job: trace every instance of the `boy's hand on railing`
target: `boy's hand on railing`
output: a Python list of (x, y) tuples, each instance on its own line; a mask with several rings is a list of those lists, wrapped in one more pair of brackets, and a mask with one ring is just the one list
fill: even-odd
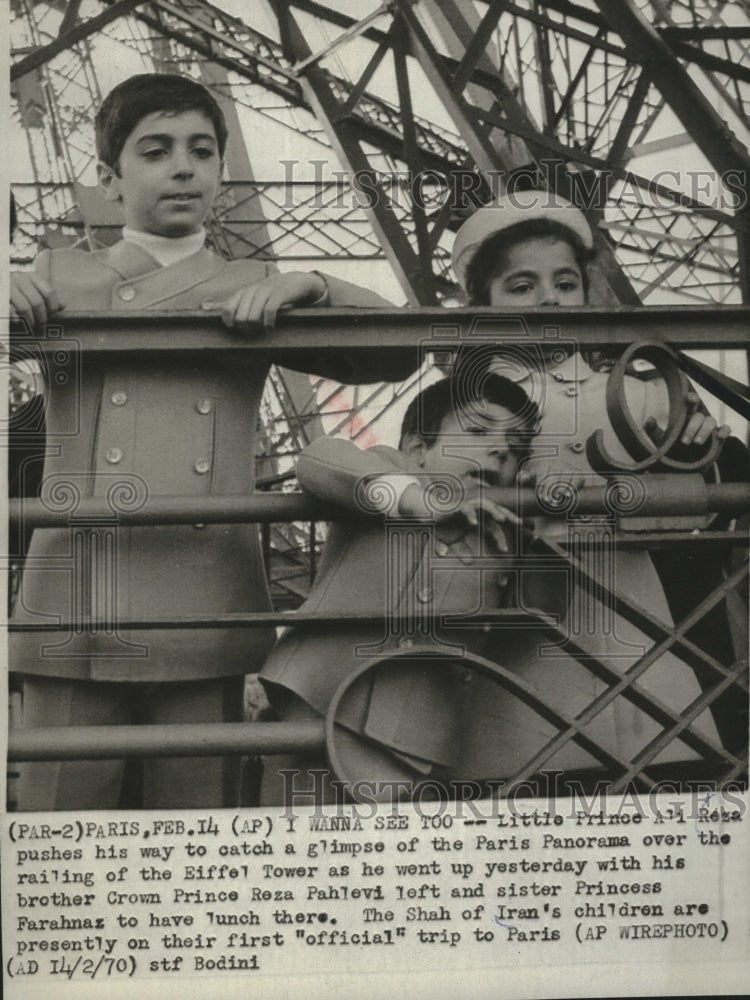
[[(451, 503), (438, 478), (426, 491), (419, 483), (410, 484), (404, 491), (399, 502), (399, 514), (403, 517), (431, 520), (448, 528), (455, 524), (455, 538), (449, 530), (447, 536), (445, 530), (440, 535), (447, 541), (454, 541), (466, 534), (466, 527), (475, 528), (481, 526), (485, 535), (493, 541), (500, 552), (508, 552), (508, 542), (502, 525), (508, 522), (518, 525), (522, 523), (521, 518), (511, 510), (493, 500), (490, 488), (478, 484), (473, 480), (466, 484), (461, 495), (456, 495), (455, 502)], [(451, 491), (452, 483), (446, 488)]]
[(227, 327), (234, 327), (249, 336), (273, 331), (279, 311), (307, 305), (327, 305), (328, 290), (325, 279), (315, 272), (290, 272), (285, 274), (276, 274), (259, 283), (244, 288), (229, 298), (222, 308), (222, 320)]
[(25, 321), (30, 328), (37, 329), (42, 328), (49, 318), (66, 307), (60, 302), (56, 292), (44, 278), (32, 271), (24, 272), (15, 271), (10, 273), (10, 296), (11, 316)]
[(509, 549), (506, 532), (502, 526), (509, 522), (516, 525), (522, 525), (522, 519), (508, 508), (495, 502), (487, 495), (487, 491), (480, 488), (478, 492), (467, 496), (460, 509), (459, 514), (472, 527), (481, 526), (485, 537), (492, 541), (500, 553), (507, 553)]

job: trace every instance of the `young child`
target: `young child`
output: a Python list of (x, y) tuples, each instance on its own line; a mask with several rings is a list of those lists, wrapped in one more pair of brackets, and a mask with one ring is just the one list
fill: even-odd
[[(471, 303), (503, 308), (580, 307), (586, 303), (593, 239), (586, 219), (575, 206), (547, 191), (525, 191), (500, 200), (497, 205), (478, 210), (457, 233), (453, 253), (455, 272)], [(557, 344), (543, 354), (540, 370), (524, 369), (517, 353), (511, 359), (500, 350), (487, 349), (484, 356), (492, 369), (512, 377), (540, 403), (541, 425), (526, 472), (539, 484), (562, 478), (577, 486), (603, 483), (589, 463), (585, 442), (594, 431), (601, 428), (608, 453), (621, 460), (630, 459), (609, 421), (605, 397), (608, 375), (593, 370), (579, 352), (561, 352)], [(527, 762), (558, 731), (517, 699), (487, 696), (482, 684), (476, 685), (472, 709), (473, 748), (466, 746), (467, 765), (493, 777), (507, 777)], [(549, 640), (538, 633), (515, 631), (502, 635), (502, 661), (568, 716), (575, 716), (605, 690), (603, 682), (562, 648), (551, 650)], [(616, 611), (610, 598), (599, 600), (572, 582), (567, 629), (586, 657), (594, 657), (623, 672), (654, 643)], [(663, 728), (650, 716), (620, 695), (588, 725), (587, 732), (619, 760), (631, 761)], [(617, 594), (636, 603), (667, 624), (671, 621), (664, 593), (646, 550), (620, 549), (612, 557), (610, 582)], [(692, 669), (672, 653), (664, 653), (639, 677), (639, 685), (674, 711), (682, 711), (701, 691)], [(633, 415), (657, 440), (668, 416), (667, 396), (663, 382), (626, 377), (626, 395)], [(716, 428), (714, 419), (695, 408), (697, 397), (693, 397), (680, 441), (697, 452)], [(570, 741), (543, 766), (570, 770), (604, 766), (579, 746)], [(565, 539), (568, 529), (565, 516), (537, 519), (537, 533), (553, 540)], [(674, 740), (657, 756), (657, 762), (688, 760), (696, 755), (684, 744)], [(717, 731), (707, 710), (693, 725), (715, 740)], [(495, 732), (497, 739), (487, 742), (486, 733)], [(729, 428), (720, 428), (717, 434), (725, 438)]]
[[(321, 719), (340, 683), (369, 661), (379, 664), (338, 720), (336, 740), (347, 760), (347, 777), (382, 783), (367, 794), (387, 799), (391, 793), (385, 782), (400, 781), (412, 786), (425, 778), (441, 781), (460, 770), (465, 708), (475, 678), (460, 651), (481, 652), (489, 634), (480, 628), (437, 627), (433, 634), (421, 613), (471, 613), (505, 604), (510, 553), (517, 549), (518, 517), (493, 499), (493, 488), (513, 485), (521, 461), (527, 457), (539, 415), (523, 389), (502, 377), (490, 373), (483, 378), (446, 377), (422, 390), (406, 409), (398, 450), (381, 445), (362, 451), (349, 441), (320, 437), (303, 450), (296, 470), (302, 488), (342, 509), (371, 515), (353, 522), (333, 522), (312, 593), (301, 610), (342, 618), (365, 611), (411, 616), (412, 629), (382, 623), (293, 628), (282, 637), (260, 673), (272, 704), (286, 721)], [(262, 804), (286, 803), (336, 800), (326, 756), (266, 757)], [(409, 659), (409, 650), (419, 645), (423, 642), (452, 643), (455, 657), (446, 662)]]
[[(269, 609), (269, 599), (255, 525), (178, 525), (108, 529), (76, 522), (73, 509), (70, 529), (35, 530), (15, 611), (15, 621), (34, 624), (91, 617), (111, 621), (111, 626), (57, 634), (17, 633), (12, 636), (11, 665), (23, 678), (23, 725), (28, 727), (238, 721), (242, 716), (244, 674), (257, 670), (273, 640), (272, 630), (186, 629), (119, 630), (117, 619), (162, 619)], [(107, 199), (120, 204), (125, 223), (121, 242), (94, 253), (65, 249), (41, 252), (32, 271), (12, 275), (12, 309), (41, 335), (46, 320), (84, 311), (191, 310), (221, 313), (224, 323), (249, 333), (272, 328), (278, 310), (301, 305), (388, 305), (381, 297), (317, 273), (276, 274), (271, 266), (254, 260), (224, 260), (205, 248), (204, 222), (220, 186), (227, 130), (219, 105), (202, 85), (176, 75), (146, 74), (127, 79), (108, 95), (96, 117), (99, 183)], [(268, 366), (253, 359), (239, 364), (209, 357), (202, 360), (131, 357), (124, 359), (85, 358), (79, 384), (49, 385), (46, 479), (50, 489), (117, 499), (119, 489), (132, 490), (134, 501), (149, 495), (199, 496), (251, 493), (259, 404)], [(22, 766), (18, 809), (110, 808), (118, 805), (124, 761), (33, 762)], [(143, 805), (148, 808), (232, 805), (238, 798), (239, 758), (145, 759)], [(341, 380), (366, 382), (406, 377), (409, 370), (384, 358), (381, 370), (358, 368), (356, 358), (320, 361), (314, 372)]]

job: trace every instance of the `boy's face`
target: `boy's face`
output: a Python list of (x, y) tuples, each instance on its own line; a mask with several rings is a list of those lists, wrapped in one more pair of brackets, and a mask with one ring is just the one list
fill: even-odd
[(550, 236), (529, 238), (513, 245), (489, 282), (490, 306), (579, 306), (586, 302), (581, 272), (572, 247), (568, 242)]
[(483, 401), (470, 411), (463, 408), (459, 413), (453, 412), (443, 418), (438, 437), (430, 442), (421, 441), (417, 447), (419, 463), (425, 471), (431, 473), (449, 473), (465, 480), (474, 481), (479, 485), (496, 486), (510, 486), (515, 480), (518, 467), (520, 449), (517, 434), (520, 419), (500, 404)]
[(99, 180), (108, 200), (121, 202), (127, 226), (139, 231), (175, 238), (198, 232), (210, 209), (219, 188), (222, 166), (213, 123), (199, 111), (189, 110), (180, 113), (154, 112), (143, 117), (125, 141), (119, 160), (117, 174), (101, 163), (99, 167)]

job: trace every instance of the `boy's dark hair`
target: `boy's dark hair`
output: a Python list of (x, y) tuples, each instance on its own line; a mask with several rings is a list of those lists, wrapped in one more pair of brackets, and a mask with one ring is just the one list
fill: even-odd
[(450, 413), (467, 412), (486, 403), (491, 403), (503, 406), (514, 415), (522, 418), (522, 423), (513, 429), (513, 436), (522, 443), (521, 451), (526, 454), (530, 451), (531, 438), (537, 433), (539, 421), (539, 409), (522, 388), (511, 380), (488, 369), (481, 371), (470, 365), (459, 365), (453, 374), (425, 388), (410, 402), (402, 420), (399, 448), (403, 448), (406, 437), (410, 434), (416, 434), (429, 445), (439, 437), (443, 421)]
[(207, 88), (192, 79), (175, 74), (150, 73), (132, 76), (115, 87), (104, 100), (95, 118), (96, 147), (99, 159), (119, 173), (118, 162), (125, 142), (136, 126), (145, 116), (154, 112), (163, 112), (177, 114), (186, 111), (198, 111), (207, 116), (214, 126), (220, 157), (224, 155), (228, 133), (223, 113), (217, 102)]
[(582, 276), (584, 295), (588, 295), (589, 282), (588, 267), (595, 255), (593, 251), (586, 248), (576, 233), (565, 225), (551, 219), (540, 218), (518, 223), (492, 235), (477, 250), (467, 268), (465, 283), (469, 303), (475, 305), (489, 305), (491, 279), (507, 264), (507, 257), (513, 246), (528, 239), (551, 237), (567, 242), (571, 247)]

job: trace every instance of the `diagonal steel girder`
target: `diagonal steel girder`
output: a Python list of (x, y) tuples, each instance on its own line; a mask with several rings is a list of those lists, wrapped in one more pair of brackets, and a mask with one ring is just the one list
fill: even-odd
[[(314, 64), (310, 64), (298, 79), (306, 99), (325, 130), (332, 147), (349, 175), (354, 189), (361, 190), (357, 177), (367, 177), (374, 190), (374, 196), (366, 196), (363, 207), (410, 304), (430, 304), (435, 302), (434, 285), (425, 274), (419, 257), (412, 247), (390, 204), (384, 185), (374, 178), (374, 172), (360, 145), (361, 132), (348, 115), (344, 115), (342, 106), (334, 94), (327, 74)], [(286, 36), (294, 54), (300, 62), (312, 54), (292, 12), (288, 9), (278, 12), (284, 17)]]
[(40, 67), (54, 57), (72, 46), (84, 40), (108, 24), (134, 11), (138, 6), (142, 6), (147, 0), (117, 0), (109, 8), (84, 22), (62, 31), (58, 37), (48, 44), (32, 51), (12, 65), (10, 71), (11, 82)]
[[(647, 21), (631, 0), (596, 0), (597, 5), (609, 24), (621, 37), (628, 47), (630, 58), (644, 67), (667, 103), (689, 133), (698, 147), (720, 176), (732, 176), (744, 192), (744, 203), (740, 208), (740, 215), (750, 216), (750, 154), (713, 108), (703, 93), (676, 57), (669, 45)], [(750, 301), (750, 241), (745, 233), (738, 230), (737, 237), (740, 260), (740, 283), (744, 302)]]
[[(89, 18), (50, 43), (18, 61), (11, 69), (12, 80), (43, 65), (61, 52), (90, 37), (106, 24), (130, 12), (150, 29), (173, 39), (254, 83), (259, 84), (293, 104), (304, 106), (305, 102), (294, 72), (285, 62), (283, 49), (278, 43), (251, 28), (244, 22), (206, 2), (195, 3), (192, 11), (165, 0), (98, 0), (109, 7), (102, 14)], [(393, 126), (384, 124), (354, 110), (353, 115), (368, 140), (388, 154), (403, 158), (403, 144), (397, 128), (398, 110), (368, 92), (364, 95), (382, 121), (392, 120)], [(427, 121), (418, 118), (416, 125), (422, 154), (429, 166), (447, 171), (461, 163), (464, 151)], [(351, 88), (346, 81), (326, 72), (326, 76), (344, 91)], [(246, 35), (251, 37), (255, 48), (238, 40)], [(179, 27), (167, 19), (180, 19)], [(218, 21), (225, 32), (215, 29)], [(264, 57), (261, 50), (271, 54)]]
[[(243, 21), (220, 10), (205, 0), (199, 0), (192, 11), (183, 10), (168, 0), (151, 0), (150, 7), (154, 13), (139, 9), (135, 13), (136, 18), (155, 30), (169, 35), (188, 47), (231, 68), (241, 76), (263, 86), (296, 106), (306, 106), (305, 95), (281, 45), (251, 27)], [(398, 110), (372, 93), (366, 92), (363, 96), (375, 111), (375, 117), (353, 108), (351, 114), (368, 141), (383, 151), (400, 159), (404, 158)], [(439, 129), (424, 119), (417, 119), (416, 127), (423, 156), (436, 168), (448, 169), (461, 161), (464, 151)], [(348, 93), (353, 89), (347, 81), (325, 70), (321, 71), (330, 84), (343, 93)], [(167, 21), (165, 16), (180, 19), (181, 28)], [(216, 22), (221, 25), (221, 32), (215, 26)], [(111, 4), (114, 0), (100, 0)], [(247, 35), (248, 42), (241, 41)]]
[[(242, 76), (281, 94), (292, 103), (304, 106), (305, 100), (280, 46), (209, 3), (200, 2), (178, 6), (168, 0), (154, 0), (147, 9), (159, 16), (146, 13), (142, 3), (133, 15), (152, 29), (174, 38), (205, 57), (231, 68)], [(404, 146), (397, 109), (368, 93), (363, 93), (365, 108), (361, 111), (352, 101), (352, 90), (348, 111), (359, 128), (362, 138), (390, 155), (404, 160)], [(448, 173), (466, 166), (464, 150), (423, 120), (414, 119), (418, 145), (425, 167)], [(538, 139), (537, 160), (548, 155), (576, 160), (576, 151), (554, 143), (534, 127), (523, 129), (509, 122), (504, 134), (511, 135), (512, 130), (530, 146)], [(329, 19), (342, 27), (349, 27), (354, 21), (326, 6), (307, 0), (289, 0), (289, 5)], [(601, 15), (564, 0), (549, 0), (549, 7), (603, 27), (605, 22)], [(471, 73), (470, 84), (491, 93), (498, 80), (496, 69), (485, 73), (483, 60)], [(460, 69), (462, 60), (441, 56), (441, 64), (451, 73)], [(465, 55), (472, 40), (471, 26), (465, 26), (464, 49), (458, 44), (457, 55)], [(362, 33), (373, 41), (381, 42), (388, 36), (376, 29), (368, 28)], [(334, 89), (352, 86), (323, 70)], [(114, 9), (123, 9), (122, 0), (99, 0)], [(634, 301), (633, 293), (627, 290), (617, 292), (624, 301)], [(91, 19), (76, 29), (82, 36), (96, 19)], [(514, 3), (506, 2), (496, 5), (522, 14)], [(54, 53), (46, 47), (33, 55), (40, 58), (46, 53), (50, 58)], [(748, 242), (739, 237), (740, 257)], [(434, 244), (439, 228), (434, 227), (430, 237)], [(437, 8), (451, 10), (454, 5), (442, 3)], [(236, 43), (246, 35), (251, 36), (245, 45)], [(386, 125), (377, 124), (373, 117), (385, 119)], [(66, 39), (67, 44), (74, 44), (78, 35)], [(177, 25), (173, 18), (178, 16), (187, 18)], [(564, 24), (555, 24), (559, 30), (566, 31)], [(615, 282), (620, 272), (615, 262)], [(607, 245), (605, 255), (613, 256)], [(590, 39), (592, 45), (604, 43)], [(505, 115), (495, 117), (508, 119), (507, 109)], [(621, 172), (614, 168), (613, 176)]]
[[(479, 125), (485, 115), (489, 121), (497, 117), (497, 112), (508, 121), (508, 130), (525, 136), (530, 155), (538, 163), (542, 163), (549, 147), (546, 139), (513, 96), (507, 83), (496, 75), (497, 91), (503, 96), (493, 99), (493, 107), (488, 110), (473, 107), (456, 91), (440, 56), (407, 0), (398, 0), (401, 12), (408, 29), (411, 51), (417, 59), (439, 98), (459, 127), (463, 138), (480, 170), (491, 177), (515, 166), (505, 161), (497, 147)], [(612, 250), (594, 224), (592, 228), (595, 235), (601, 270), (607, 286), (594, 289), (603, 300), (611, 297), (610, 288), (620, 302), (638, 305), (639, 299), (616, 259)], [(465, 10), (453, 0), (442, 0), (435, 10), (448, 19), (460, 42), (469, 47), (474, 27), (467, 19)], [(555, 183), (556, 175), (552, 172), (549, 181)], [(575, 160), (575, 154), (571, 153), (571, 159)]]

